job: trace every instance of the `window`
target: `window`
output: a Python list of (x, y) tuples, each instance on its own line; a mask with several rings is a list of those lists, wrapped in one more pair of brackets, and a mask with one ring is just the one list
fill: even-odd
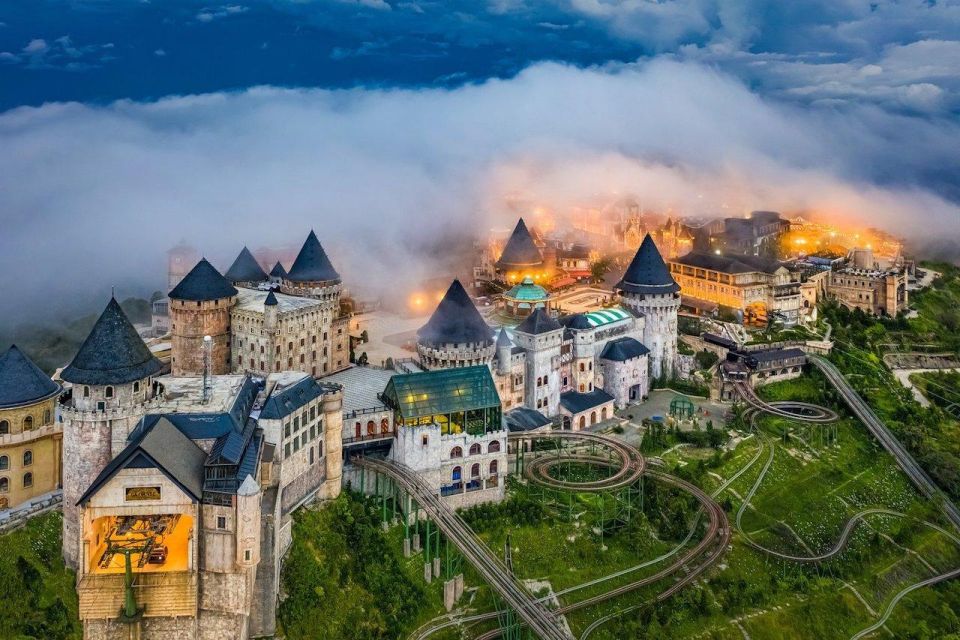
[(7, 470), (9, 467), (9, 457), (5, 455), (4, 456), (0, 456), (0, 470)]
[(498, 464), (497, 460), (493, 460), (492, 462), (491, 460), (489, 467), (489, 471), (490, 475), (497, 475), (498, 471)]
[(295, 416), (293, 423), (293, 427), (294, 431), (299, 431), (300, 427), (300, 418), (298, 415), (296, 418)]
[(223, 530), (227, 528), (226, 517), (224, 516), (217, 516), (216, 521), (216, 525), (217, 529)]
[(33, 473), (28, 472), (23, 475), (23, 488), (29, 488), (33, 486)]
[(9, 490), (9, 480), (5, 477), (0, 478), (0, 493), (7, 493)]
[(488, 447), (488, 453), (493, 453), (500, 452), (501, 448), (500, 442), (495, 440), (490, 443)]
[(548, 375), (544, 375), (543, 378), (543, 384), (546, 385), (548, 384)]
[(244, 552), (244, 558), (246, 562), (250, 562), (252, 558), (252, 553), (250, 549), (245, 549)]
[(428, 445), (429, 439), (427, 435), (423, 435), (421, 441), (422, 446), (426, 447)]
[(114, 390), (112, 386), (107, 386), (105, 389), (105, 397), (109, 399), (114, 397)]
[[(460, 466), (458, 466), (453, 468), (452, 473), (452, 481), (456, 482), (461, 480), (462, 470)], [(7, 479), (3, 479), (4, 481)]]
[(315, 461), (314, 456), (314, 451), (313, 447), (310, 447), (309, 452), (309, 465), (313, 465)]
[(133, 383), (133, 392), (137, 394), (140, 390), (140, 383), (141, 382), (137, 381)]
[[(450, 456), (452, 458), (459, 458), (463, 456), (463, 451), (461, 447), (457, 446), (451, 449)], [(1, 469), (6, 467), (0, 467)]]
[(317, 407), (313, 406), (310, 409), (310, 420), (312, 421), (315, 419), (316, 415), (316, 408)]
[(28, 450), (23, 453), (23, 466), (28, 466), (32, 465), (33, 461), (33, 455), (31, 450)]
[(471, 455), (477, 455), (481, 453), (481, 448), (480, 444), (476, 443), (474, 443), (474, 444), (470, 446), (469, 453)]
[(592, 425), (596, 423), (597, 419), (597, 415), (596, 411), (592, 411), (591, 413), (590, 420), (590, 424)]
[(323, 444), (321, 441), (318, 445), (317, 449), (318, 453), (318, 457), (323, 457)]
[(7, 420), (3, 420), (1, 421), (0, 422), (0, 435), (5, 435), (9, 434), (9, 423)]
[(376, 435), (376, 424), (373, 420), (369, 420), (366, 427), (367, 429), (367, 435), (370, 436)]
[(390, 430), (389, 421), (387, 418), (383, 418), (382, 420), (381, 418), (381, 434), (388, 434)]
[(33, 416), (28, 416), (23, 419), (23, 430), (32, 430), (34, 421), (33, 420)]
[(479, 478), (480, 476), (480, 467), (479, 463), (476, 463), (472, 465), (471, 470), (471, 478)]
[(98, 403), (97, 401), (97, 411), (105, 411), (105, 404), (103, 401), (99, 401)]
[(291, 455), (291, 446), (289, 442), (285, 444), (284, 449), (284, 457), (287, 458)]
[(83, 389), (83, 397), (87, 399), (90, 395), (90, 391), (89, 386), (84, 386)]

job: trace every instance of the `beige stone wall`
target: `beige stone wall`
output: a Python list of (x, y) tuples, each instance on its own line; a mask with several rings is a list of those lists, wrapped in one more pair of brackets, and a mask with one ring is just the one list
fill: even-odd
[(197, 376), (203, 374), (204, 364), (203, 337), (209, 335), (213, 339), (212, 356), (212, 373), (216, 375), (231, 373), (230, 325), (231, 321), (230, 311), (236, 301), (235, 297), (216, 300), (199, 302), (179, 300), (170, 300), (170, 310), (172, 353), (171, 367), (173, 376)]
[(6, 422), (6, 429), (0, 429), (0, 472), (0, 510), (15, 507), (36, 497), (61, 487), (61, 462), (62, 426), (54, 422), (56, 398), (52, 398), (35, 404), (0, 410), (0, 423)]

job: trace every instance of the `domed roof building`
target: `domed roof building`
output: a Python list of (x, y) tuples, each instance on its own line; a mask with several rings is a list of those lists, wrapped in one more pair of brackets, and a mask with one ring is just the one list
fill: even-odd
[(518, 319), (527, 317), (537, 308), (549, 309), (551, 296), (545, 288), (535, 283), (531, 277), (525, 276), (521, 282), (515, 285), (502, 296), (503, 308), (506, 313)]

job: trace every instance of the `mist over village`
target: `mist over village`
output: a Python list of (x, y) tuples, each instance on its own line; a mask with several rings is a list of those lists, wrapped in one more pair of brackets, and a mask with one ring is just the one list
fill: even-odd
[(0, 637), (84, 640), (223, 639), (771, 639), (960, 638), (960, 112), (960, 6), (954, 2), (546, 0), (266, 0), (224, 5), (49, 0), (0, 6), (0, 563)]

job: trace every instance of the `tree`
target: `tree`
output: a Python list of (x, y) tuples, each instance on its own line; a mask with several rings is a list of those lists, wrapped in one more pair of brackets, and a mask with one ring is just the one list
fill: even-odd
[(591, 275), (591, 280), (594, 282), (601, 282), (605, 274), (609, 271), (611, 264), (611, 259), (606, 257), (598, 260), (590, 265)]

